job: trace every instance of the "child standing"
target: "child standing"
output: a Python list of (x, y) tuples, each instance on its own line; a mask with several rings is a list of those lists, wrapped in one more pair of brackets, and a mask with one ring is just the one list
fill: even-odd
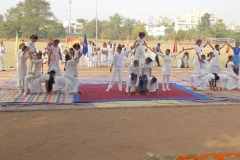
[(110, 67), (114, 53), (114, 51), (111, 43), (109, 44), (108, 53), (108, 66)]
[(208, 43), (208, 41), (203, 47), (202, 44), (202, 40), (200, 39), (196, 41), (196, 45), (192, 48), (184, 49), (185, 50), (190, 50), (194, 49), (196, 53), (196, 55), (194, 57), (194, 62), (193, 60), (194, 68), (194, 73), (199, 73), (200, 69), (200, 62), (198, 58), (197, 54), (199, 54), (200, 58), (203, 53), (202, 52), (202, 48), (206, 47)]
[(80, 58), (77, 57), (82, 57), (81, 48), (80, 44), (78, 43), (77, 43), (73, 45), (74, 51), (74, 55), (72, 57), (73, 59), (77, 59), (75, 62), (75, 66), (74, 70), (75, 74), (74, 74), (77, 78), (78, 76), (78, 65), (80, 61)]
[(33, 65), (32, 60), (37, 52), (36, 53), (35, 43), (38, 39), (38, 36), (36, 35), (32, 35), (30, 38), (30, 40), (28, 44), (28, 51), (30, 52), (28, 52), (30, 60), (29, 73), (28, 72), (29, 76), (32, 72)]
[(102, 52), (102, 56), (100, 57), (102, 57), (101, 61), (103, 66), (107, 66), (107, 58), (108, 52), (107, 43), (104, 43), (103, 45)]
[[(122, 90), (122, 83), (123, 71), (124, 61), (124, 57), (131, 53), (131, 50), (126, 51), (122, 51), (122, 47), (120, 45), (117, 49), (117, 52), (114, 54), (112, 62), (110, 69), (110, 74), (112, 71), (112, 76), (110, 82), (108, 86), (108, 89), (105, 91), (110, 91), (112, 87), (117, 73), (118, 73), (119, 78), (118, 83), (118, 87), (121, 92)], [(113, 67), (114, 65), (114, 69)]]
[[(170, 49), (167, 49), (165, 53), (167, 54), (163, 54), (160, 49), (160, 53), (156, 53), (154, 50), (153, 53), (154, 51), (157, 55), (161, 56), (164, 60), (164, 62), (162, 70), (162, 74), (163, 78), (162, 83), (162, 90), (165, 91), (167, 90), (170, 91), (169, 84), (170, 77), (172, 73), (171, 61), (173, 57), (177, 56), (178, 55), (184, 51), (184, 49), (180, 52), (178, 53), (170, 54)], [(165, 87), (165, 81), (166, 83), (166, 90)]]
[(135, 42), (133, 46), (136, 47), (135, 55), (134, 57), (135, 59), (133, 60), (139, 60), (137, 61), (141, 62), (146, 59), (145, 54), (145, 45), (148, 49), (147, 43), (145, 41), (145, 34), (144, 32), (140, 32), (139, 35), (139, 36)]
[(152, 60), (153, 61), (150, 57), (147, 57), (145, 60), (145, 61), (142, 66), (142, 75), (144, 75), (144, 74), (148, 76), (149, 77), (151, 77), (152, 73), (153, 64)]
[(53, 70), (56, 72), (56, 76), (61, 76), (62, 74), (59, 64), (59, 60), (62, 60), (61, 50), (59, 46), (58, 47), (59, 41), (57, 38), (56, 41), (55, 39), (53, 45), (50, 49), (50, 52), (49, 57), (50, 55), (49, 59), (50, 57), (50, 63), (48, 71), (49, 72)]
[(88, 59), (88, 68), (91, 68), (92, 67), (93, 59), (93, 46), (91, 41), (89, 41), (88, 48), (88, 54), (87, 52)]
[(98, 54), (97, 49), (95, 46), (93, 53), (94, 57), (93, 55), (93, 67), (97, 67), (98, 58)]
[[(239, 75), (238, 77), (234, 71), (234, 69), (239, 69), (239, 66), (236, 66), (234, 63), (234, 58), (231, 54), (231, 56), (229, 56), (229, 58), (228, 62), (226, 66), (227, 68), (227, 72), (226, 74), (230, 77), (234, 79), (236, 83), (233, 84), (237, 84), (236, 85), (232, 85), (234, 86), (230, 89), (227, 90), (231, 90), (237, 88), (238, 88), (239, 91), (240, 89), (239, 83), (240, 81)], [(230, 85), (229, 82), (232, 83), (232, 82), (229, 81), (227, 85), (228, 86)]]

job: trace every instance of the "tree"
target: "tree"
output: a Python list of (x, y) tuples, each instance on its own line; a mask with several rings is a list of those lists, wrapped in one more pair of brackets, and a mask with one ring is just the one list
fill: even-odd
[(185, 40), (186, 36), (187, 36), (187, 32), (182, 30), (179, 30), (176, 34), (176, 38), (179, 40)]
[[(85, 24), (85, 26), (83, 28), (81, 36), (84, 36), (85, 33), (89, 39), (90, 38), (92, 39), (96, 37), (96, 21), (94, 18), (93, 20)], [(100, 24), (102, 24), (100, 23), (102, 22), (98, 21), (98, 35), (97, 35), (99, 39), (101, 32)]]
[(4, 17), (1, 13), (0, 15), (0, 23), (3, 23), (4, 21)]
[(81, 18), (76, 20), (78, 21), (76, 22), (82, 23), (84, 26), (87, 22), (87, 20)]
[(174, 35), (176, 33), (174, 28), (173, 27), (169, 27), (165, 29), (165, 34), (166, 36), (170, 35)]
[(218, 20), (217, 22), (213, 27), (213, 33), (216, 37), (217, 38), (224, 38), (226, 36), (226, 32), (227, 28), (223, 21), (222, 20), (223, 19)]
[(200, 32), (209, 31), (211, 31), (211, 25), (210, 18), (210, 14), (206, 13), (206, 15), (205, 13), (203, 17), (201, 17), (201, 21), (198, 25), (197, 27)]
[(131, 35), (132, 39), (137, 39), (135, 38), (139, 37), (139, 32), (143, 32), (146, 33), (147, 36), (147, 34), (144, 24), (138, 24), (136, 25), (135, 25), (132, 31), (132, 37)]

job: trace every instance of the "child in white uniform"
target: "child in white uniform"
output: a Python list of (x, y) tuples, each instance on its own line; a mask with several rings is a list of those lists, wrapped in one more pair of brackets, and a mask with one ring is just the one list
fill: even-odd
[(62, 74), (59, 64), (59, 61), (62, 60), (61, 50), (59, 46), (58, 47), (59, 41), (57, 38), (55, 41), (54, 39), (54, 43), (52, 47), (51, 45), (49, 57), (50, 59), (50, 63), (48, 71), (49, 72), (53, 70), (56, 72), (56, 76), (61, 76)]
[[(208, 63), (206, 59), (206, 56), (204, 55), (203, 54), (200, 58), (199, 54), (196, 55), (198, 56), (200, 63), (201, 61), (200, 66), (200, 72), (199, 70), (198, 74), (193, 74), (191, 77), (191, 81), (192, 89), (194, 90), (199, 89), (197, 90), (204, 90), (206, 89), (207, 79), (208, 67)], [(198, 88), (199, 84), (201, 86)]]
[(24, 80), (27, 75), (27, 59), (29, 58), (28, 54), (25, 53), (28, 51), (28, 47), (26, 46), (24, 46), (21, 50), (20, 55), (19, 53), (18, 66), (18, 76), (19, 92), (21, 92), (22, 94), (24, 87)]
[(65, 58), (66, 58), (65, 74), (64, 77), (70, 79), (66, 81), (68, 82), (68, 84), (72, 87), (67, 88), (65, 92), (73, 90), (73, 92), (68, 92), (67, 94), (77, 93), (82, 94), (82, 93), (79, 88), (79, 83), (80, 85), (79, 79), (75, 76), (75, 72), (74, 70), (76, 61), (82, 56), (80, 55), (74, 59), (72, 59), (72, 58), (68, 53)]
[(135, 42), (133, 46), (136, 47), (135, 56), (134, 55), (134, 60), (138, 60), (140, 62), (144, 61), (146, 59), (145, 54), (145, 45), (148, 49), (147, 43), (145, 41), (145, 34), (144, 32), (140, 32), (139, 35), (139, 36)]
[(154, 93), (154, 91), (157, 95), (158, 93), (159, 86), (158, 81), (156, 77), (148, 77), (147, 93), (149, 96), (150, 93)]
[(92, 43), (93, 42), (89, 41), (88, 48), (88, 54), (87, 52), (88, 60), (88, 68), (91, 68), (92, 67), (93, 59), (93, 48)]
[(220, 55), (220, 50), (227, 44), (225, 43), (220, 49), (220, 46), (218, 44), (214, 46), (216, 47), (214, 49), (213, 47), (209, 42), (209, 44), (213, 50), (214, 58), (215, 56), (214, 62), (213, 62), (215, 67), (217, 68), (217, 72), (215, 73), (222, 73), (220, 61), (219, 57)]
[[(117, 52), (114, 54), (111, 67), (110, 68), (110, 74), (112, 71), (112, 76), (110, 82), (108, 86), (108, 89), (105, 91), (110, 91), (114, 83), (115, 78), (117, 73), (118, 73), (119, 78), (118, 83), (118, 87), (121, 92), (122, 90), (122, 81), (123, 73), (124, 57), (132, 52), (131, 51), (131, 50), (126, 51), (122, 51), (122, 47), (120, 45), (117, 49)], [(113, 67), (114, 65), (114, 69)]]
[(98, 67), (98, 53), (96, 48), (94, 48), (93, 55), (94, 55), (93, 58), (93, 67)]
[(152, 75), (153, 61), (152, 63), (153, 60), (149, 57), (148, 56), (145, 60), (145, 61), (142, 65), (142, 75), (144, 75), (144, 74), (148, 76), (149, 77), (153, 76)]
[(137, 60), (135, 60), (133, 64), (131, 64), (128, 71), (129, 75), (129, 76), (133, 74), (131, 73), (137, 74), (139, 78), (141, 74), (141, 67), (139, 65), (139, 61)]
[[(172, 70), (171, 61), (173, 57), (177, 56), (184, 51), (184, 49), (180, 52), (178, 53), (170, 54), (170, 49), (167, 49), (165, 53), (167, 54), (163, 54), (161, 50), (160, 49), (160, 53), (156, 53), (154, 50), (153, 52), (160, 56), (164, 59), (164, 62), (162, 70), (162, 74), (163, 78), (162, 83), (162, 90), (165, 91), (167, 90), (170, 91), (169, 84), (170, 77), (172, 73)], [(165, 80), (166, 82), (166, 90), (165, 87)]]
[(199, 54), (200, 58), (203, 53), (202, 52), (202, 48), (207, 46), (208, 42), (203, 46), (202, 45), (202, 40), (200, 39), (198, 40), (197, 40), (196, 44), (193, 48), (183, 49), (186, 50), (190, 50), (194, 49), (196, 53), (196, 55), (194, 57), (194, 62), (193, 60), (194, 68), (194, 73), (197, 73), (195, 74), (199, 73), (200, 69), (200, 62), (198, 58), (197, 54)]
[(233, 79), (234, 79), (235, 82), (233, 82), (230, 80), (228, 80), (227, 85), (227, 87), (228, 85), (227, 90), (232, 90), (238, 88), (236, 89), (240, 90), (240, 79), (236, 74), (234, 71), (234, 69), (237, 69), (238, 67), (239, 66), (235, 66), (233, 62), (234, 61), (234, 57), (232, 56), (233, 55), (229, 56), (229, 59), (227, 65), (227, 71), (226, 75), (227, 75)]
[(132, 73), (130, 77), (128, 78), (126, 88), (126, 93), (127, 91), (128, 95), (131, 95), (131, 93), (135, 93), (135, 95), (140, 95), (139, 92), (139, 79), (137, 74)]
[(187, 52), (185, 52), (183, 56), (183, 62), (184, 68), (189, 68), (189, 53)]
[(108, 50), (108, 65), (110, 68), (113, 57), (114, 51), (112, 45), (113, 44), (110, 44)]
[(52, 90), (54, 81), (54, 77), (56, 72), (53, 70), (51, 71), (47, 74), (43, 74), (39, 77), (32, 80), (32, 82), (29, 87), (29, 92), (32, 93), (39, 94), (43, 92), (41, 84), (44, 83), (45, 83), (45, 87), (46, 93), (50, 93)]
[(102, 56), (101, 61), (103, 66), (107, 66), (107, 59), (108, 51), (107, 44), (105, 43), (103, 44), (102, 53), (101, 58)]
[(25, 77), (24, 82), (25, 80), (24, 88), (24, 92), (23, 96), (24, 95), (28, 94), (28, 87), (30, 86), (28, 86), (31, 82), (31, 80), (35, 79), (41, 76), (41, 71), (43, 62), (42, 61), (42, 53), (37, 53), (36, 59), (32, 59), (32, 63), (35, 64), (35, 69), (32, 74)]
[(32, 60), (32, 58), (33, 60), (36, 52), (35, 43), (38, 39), (38, 36), (37, 35), (33, 35), (29, 38), (31, 39), (28, 44), (28, 51), (30, 52), (28, 52), (30, 60), (29, 71), (28, 75), (29, 73), (29, 76), (32, 72), (33, 65)]
[(16, 64), (17, 68), (17, 80), (18, 78), (17, 83), (17, 87), (19, 87), (19, 62), (20, 54), (22, 53), (22, 49), (25, 45), (26, 44), (22, 43), (19, 45), (19, 49), (16, 53), (18, 58), (17, 59), (17, 66)]
[[(73, 45), (74, 51), (74, 56), (72, 56), (73, 59), (77, 59), (75, 62), (74, 72), (75, 72), (74, 76), (77, 77), (78, 77), (78, 65), (80, 61), (80, 59), (82, 57), (81, 48), (79, 47), (81, 47), (79, 43), (77, 43)], [(81, 57), (79, 58), (77, 57)]]

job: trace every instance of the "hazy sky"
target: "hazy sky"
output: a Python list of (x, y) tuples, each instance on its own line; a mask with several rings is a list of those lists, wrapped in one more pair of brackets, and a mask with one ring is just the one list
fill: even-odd
[[(98, 0), (98, 16), (100, 20), (108, 19), (109, 15), (113, 15), (114, 13), (118, 13), (125, 17), (134, 18), (142, 21), (148, 23), (150, 15), (175, 14), (182, 15), (189, 11), (193, 8), (195, 8), (199, 11), (209, 9), (223, 19), (226, 24), (229, 25), (231, 21), (236, 21), (240, 26), (240, 0), (177, 0)], [(95, 18), (96, 12), (95, 13), (96, 4), (96, 0), (72, 0), (72, 19), (74, 20), (80, 18), (91, 20)], [(66, 10), (69, 10), (68, 0), (49, 0), (52, 10), (57, 18), (63, 21), (67, 20), (66, 19)], [(5, 13), (7, 9), (16, 5), (20, 0), (7, 0), (9, 1), (0, 0), (0, 14)]]

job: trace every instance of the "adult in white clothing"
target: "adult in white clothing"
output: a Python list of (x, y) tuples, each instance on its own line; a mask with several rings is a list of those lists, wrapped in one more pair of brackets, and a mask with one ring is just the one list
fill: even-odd
[[(112, 71), (112, 76), (110, 82), (108, 86), (108, 89), (105, 91), (110, 91), (114, 83), (115, 78), (117, 73), (118, 73), (119, 78), (118, 83), (118, 87), (121, 92), (122, 90), (122, 85), (123, 69), (124, 61), (124, 57), (131, 53), (131, 50), (126, 51), (122, 51), (122, 47), (120, 45), (117, 49), (117, 52), (114, 54), (112, 62), (110, 69), (110, 74)], [(114, 65), (114, 69), (113, 67)]]

